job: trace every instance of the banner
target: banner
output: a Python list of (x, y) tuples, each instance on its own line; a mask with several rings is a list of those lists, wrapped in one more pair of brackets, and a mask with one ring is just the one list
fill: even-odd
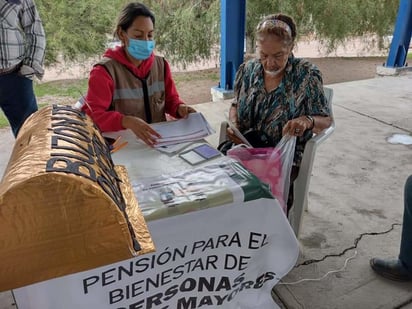
[(272, 199), (260, 199), (242, 203), (234, 203), (148, 222), (148, 226), (157, 249), (155, 253), (151, 253), (113, 264), (20, 288), (13, 291), (18, 309), (82, 309), (99, 308), (122, 309), (159, 308), (164, 309), (223, 308), (227, 309), (244, 308), (272, 309), (277, 307), (271, 297), (271, 289), (295, 264), (299, 251), (297, 240), (278, 202)]

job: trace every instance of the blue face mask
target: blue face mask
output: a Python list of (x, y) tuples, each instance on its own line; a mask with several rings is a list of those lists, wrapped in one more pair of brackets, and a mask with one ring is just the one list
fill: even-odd
[(138, 60), (144, 60), (150, 57), (151, 53), (152, 53), (155, 46), (155, 42), (151, 40), (143, 40), (133, 39), (129, 38), (129, 44), (127, 48), (128, 53), (134, 58)]

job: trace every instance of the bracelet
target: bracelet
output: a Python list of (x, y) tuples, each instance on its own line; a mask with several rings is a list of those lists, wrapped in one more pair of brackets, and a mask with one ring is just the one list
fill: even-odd
[(237, 108), (238, 104), (237, 102), (232, 102), (231, 105), (231, 107), (233, 107)]
[(306, 117), (311, 123), (311, 127), (307, 129), (311, 130), (313, 129), (315, 125), (315, 121), (313, 117), (309, 115), (306, 115)]

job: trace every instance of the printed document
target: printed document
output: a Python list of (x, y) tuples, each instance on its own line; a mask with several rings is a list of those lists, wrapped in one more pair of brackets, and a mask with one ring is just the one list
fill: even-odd
[(195, 141), (203, 138), (212, 134), (216, 132), (214, 131), (201, 113), (190, 113), (186, 119), (182, 118), (177, 120), (151, 124), (151, 127), (159, 133), (162, 137), (158, 139), (155, 148), (187, 142), (191, 141)]

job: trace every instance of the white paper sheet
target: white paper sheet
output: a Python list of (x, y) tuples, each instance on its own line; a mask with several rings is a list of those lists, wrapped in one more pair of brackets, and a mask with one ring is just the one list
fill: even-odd
[(163, 137), (160, 138), (155, 146), (157, 148), (164, 146), (177, 144), (180, 143), (198, 140), (203, 138), (215, 132), (214, 131), (206, 120), (201, 113), (190, 113), (188, 117), (184, 119), (180, 119), (173, 121), (164, 122), (151, 124), (151, 127), (159, 133)]
[(229, 126), (233, 131), (236, 136), (246, 145), (253, 147), (247, 140), (243, 135), (237, 128), (229, 119), (227, 115), (226, 114), (227, 121), (229, 125)]

